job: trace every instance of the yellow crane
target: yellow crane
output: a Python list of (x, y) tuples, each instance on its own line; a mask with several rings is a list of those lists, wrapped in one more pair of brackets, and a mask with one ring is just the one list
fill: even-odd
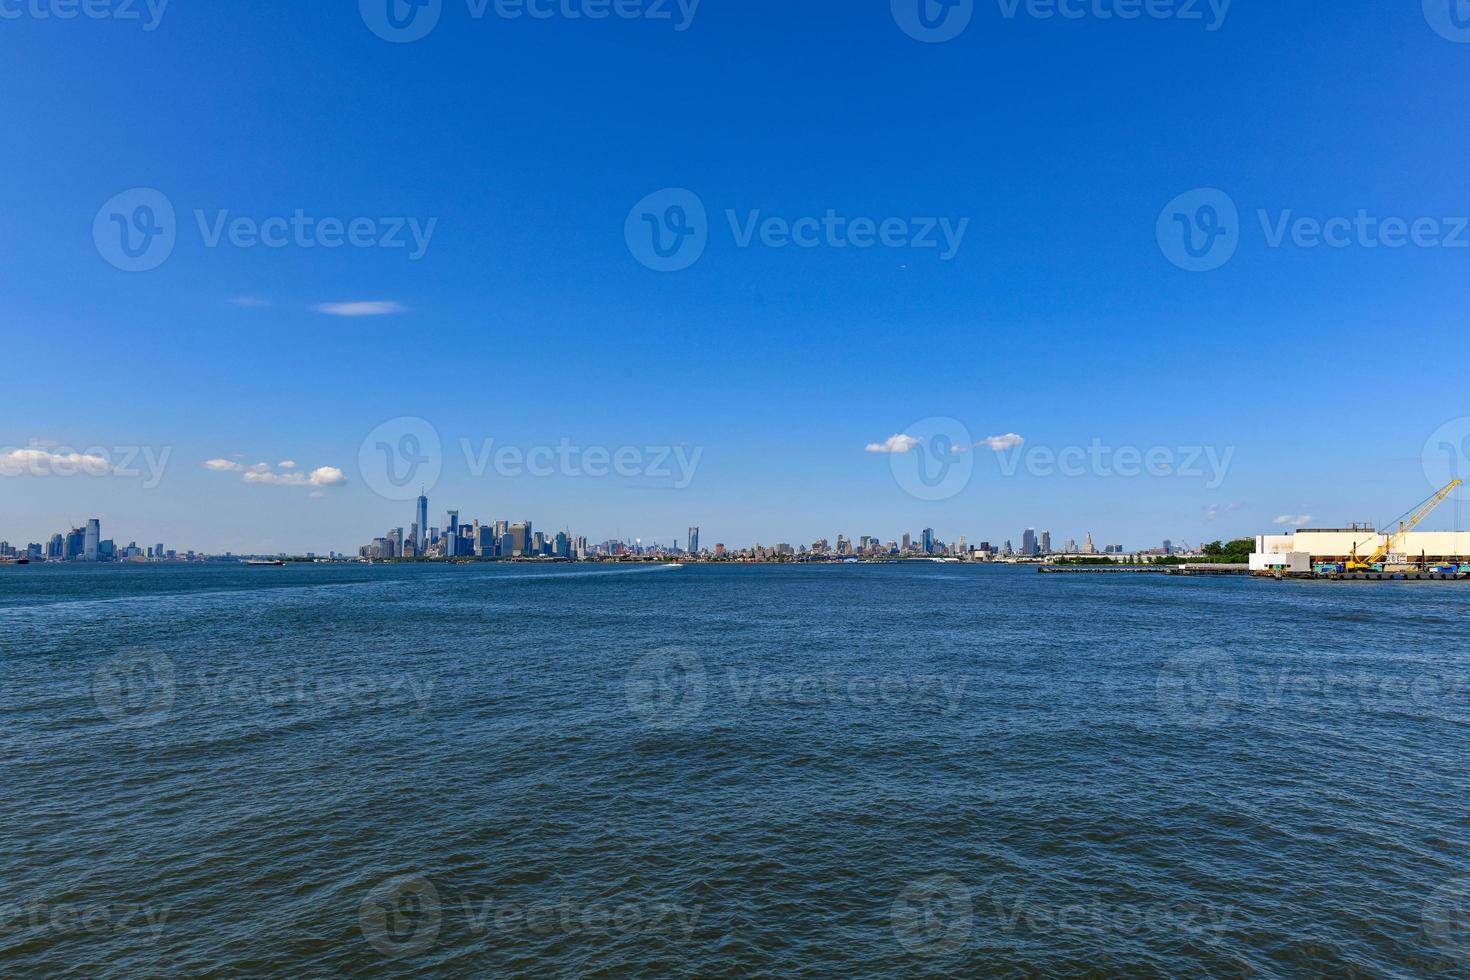
[[(1348, 571), (1366, 571), (1385, 561), (1387, 556), (1398, 551), (1407, 534), (1421, 523), (1462, 484), (1462, 480), (1456, 479), (1434, 494), (1398, 521), (1396, 530), (1384, 530), (1377, 533), (1383, 535), (1383, 542), (1367, 559), (1358, 558), (1358, 544), (1354, 544), (1351, 557), (1346, 566)], [(1370, 539), (1362, 543), (1366, 546)]]

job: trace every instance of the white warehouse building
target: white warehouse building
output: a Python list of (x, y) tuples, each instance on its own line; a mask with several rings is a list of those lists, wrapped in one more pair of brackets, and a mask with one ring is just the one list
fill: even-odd
[[(1310, 572), (1314, 563), (1347, 562), (1352, 556), (1355, 548), (1360, 559), (1365, 560), (1383, 546), (1388, 536), (1370, 528), (1347, 528), (1343, 529), (1299, 529), (1293, 533), (1257, 536), (1255, 552), (1250, 559), (1251, 571)], [(1414, 564), (1470, 564), (1470, 532), (1409, 532), (1400, 536), (1394, 559)]]

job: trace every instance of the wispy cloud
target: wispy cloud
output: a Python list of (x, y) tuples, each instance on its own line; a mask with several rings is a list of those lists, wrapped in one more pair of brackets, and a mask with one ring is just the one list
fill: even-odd
[(287, 470), (295, 469), (297, 467), (297, 463), (293, 460), (283, 460), (277, 463), (277, 467), (280, 469)]
[(245, 483), (284, 486), (308, 486), (318, 488), (339, 486), (348, 482), (344, 473), (339, 467), (325, 466), (314, 469), (309, 474), (295, 471), (297, 464), (289, 459), (278, 464), (288, 472), (279, 472), (268, 463), (259, 462), (249, 466), (228, 459), (218, 458), (206, 461), (203, 466), (211, 471), (240, 473)]
[(1274, 524), (1282, 526), (1301, 527), (1311, 522), (1314, 518), (1310, 515), (1282, 515), (1274, 518)]
[(880, 443), (871, 443), (866, 446), (866, 452), (873, 453), (907, 453), (912, 451), (921, 444), (922, 440), (917, 437), (901, 434), (896, 434), (891, 436), (886, 440)]
[(998, 452), (1008, 450), (1022, 445), (1025, 441), (1024, 437), (1015, 433), (1008, 433), (1000, 436), (990, 436), (975, 444), (975, 449), (983, 446)]
[(313, 308), (318, 312), (335, 316), (356, 317), (390, 315), (406, 312), (406, 308), (399, 303), (392, 301), (355, 301), (348, 302), (316, 304)]
[(237, 296), (229, 299), (227, 302), (234, 306), (247, 308), (262, 307), (271, 305), (270, 301), (256, 297), (248, 296)]
[(1242, 504), (1238, 502), (1231, 502), (1223, 505), (1216, 503), (1211, 504), (1206, 508), (1205, 515), (1207, 521), (1214, 521), (1223, 515), (1235, 512), (1241, 508)]
[(112, 466), (107, 459), (97, 455), (74, 452), (55, 453), (48, 448), (33, 447), (24, 449), (13, 449), (0, 454), (0, 475), (15, 476), (26, 474), (41, 476), (50, 475), (63, 475), (80, 472), (92, 475), (104, 475), (112, 472)]

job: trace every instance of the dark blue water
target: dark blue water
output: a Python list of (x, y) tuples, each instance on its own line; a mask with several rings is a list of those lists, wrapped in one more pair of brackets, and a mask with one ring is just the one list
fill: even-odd
[(447, 976), (1334, 975), (1470, 975), (1470, 584), (1290, 583), (1138, 576), (1040, 576), (1024, 569), (927, 565), (649, 569), (558, 567), (0, 567), (0, 974), (77, 976), (430, 974)]

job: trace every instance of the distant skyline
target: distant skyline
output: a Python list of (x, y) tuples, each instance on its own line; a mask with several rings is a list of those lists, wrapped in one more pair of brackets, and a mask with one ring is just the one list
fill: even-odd
[[(429, 507), (614, 537), (751, 544), (864, 534), (1016, 539), (1025, 527), (1139, 547), (1392, 518), (1470, 465), (1470, 410), (1462, 406), (1470, 196), (1459, 167), (1470, 145), (1454, 84), (1470, 66), (1470, 33), (1421, 4), (1198, 5), (1204, 19), (1036, 16), (1034, 5), (965, 4), (943, 30), (905, 16), (903, 4), (788, 4), (667, 4), (672, 17), (510, 17), (449, 2), (419, 40), (385, 36), (365, 5), (140, 6), (141, 19), (37, 16), (34, 4), (0, 31), (11, 87), (0, 107), (6, 229), (0, 236), (0, 316), (8, 362), (0, 451), (0, 536), (24, 544), (96, 516), (123, 538), (205, 551), (354, 551), (365, 534), (412, 523), (417, 482), (397, 501), (375, 473), (381, 443), (402, 461), (424, 450), (402, 419), (423, 419), (439, 441)], [(1122, 475), (1116, 454), (1154, 450), (1201, 476)], [(57, 476), (101, 446), (110, 475)], [(607, 451), (609, 475), (588, 475), (587, 450)], [(493, 460), (507, 446), (524, 454), (516, 476)], [(1447, 505), (1432, 520), (1447, 530), (1466, 514)], [(637, 463), (618, 476), (612, 456), (636, 448)], [(553, 475), (532, 475), (532, 458), (550, 451)]]

